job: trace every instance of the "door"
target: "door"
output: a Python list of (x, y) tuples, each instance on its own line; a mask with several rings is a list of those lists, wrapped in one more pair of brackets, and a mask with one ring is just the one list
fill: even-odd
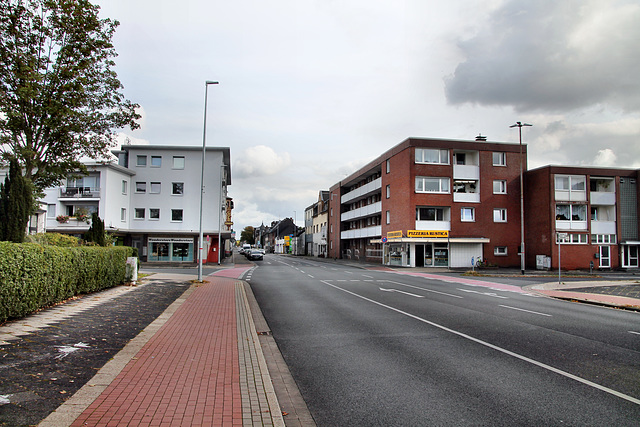
[(416, 267), (424, 267), (424, 253), (425, 253), (424, 249), (424, 245), (418, 244), (416, 244), (415, 249), (415, 257)]
[(639, 268), (638, 246), (624, 245), (626, 246), (622, 246), (623, 256), (623, 267), (630, 268)]
[(599, 248), (600, 262), (600, 268), (609, 268), (611, 267), (610, 262), (610, 246), (600, 246)]

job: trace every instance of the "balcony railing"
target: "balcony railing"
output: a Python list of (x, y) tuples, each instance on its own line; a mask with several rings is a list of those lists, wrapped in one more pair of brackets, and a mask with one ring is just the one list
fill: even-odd
[(341, 232), (341, 239), (353, 239), (362, 238), (377, 237), (381, 236), (381, 226), (373, 226), (364, 228), (347, 230)]
[(100, 188), (92, 187), (60, 187), (60, 198), (100, 198)]
[(341, 221), (346, 221), (351, 220), (357, 218), (365, 217), (374, 215), (382, 212), (381, 206), (381, 202), (378, 202), (356, 209), (341, 214)]
[(601, 192), (592, 191), (590, 194), (590, 201), (592, 205), (615, 205), (616, 201), (616, 194), (613, 192)]
[(381, 189), (382, 183), (381, 185), (382, 178), (378, 178), (352, 191), (345, 194), (341, 197), (341, 203), (347, 203), (350, 201), (367, 196), (367, 195), (377, 193), (379, 189)]

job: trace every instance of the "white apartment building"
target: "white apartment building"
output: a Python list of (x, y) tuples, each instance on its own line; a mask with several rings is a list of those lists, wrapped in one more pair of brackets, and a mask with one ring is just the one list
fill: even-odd
[[(105, 228), (115, 234), (123, 244), (137, 247), (142, 261), (153, 262), (197, 262), (200, 224), (200, 194), (202, 155), (202, 147), (138, 145), (126, 145), (114, 153), (118, 158), (118, 163), (102, 164), (93, 162), (87, 165), (90, 174), (80, 177), (69, 177), (60, 187), (48, 189), (44, 201), (47, 205), (47, 231), (52, 231), (80, 235), (90, 228), (88, 222), (84, 220), (82, 214), (98, 213), (105, 223)], [(227, 187), (231, 184), (230, 149), (226, 147), (207, 147), (205, 157), (202, 227), (204, 236), (203, 261), (218, 262), (219, 242), (224, 251), (224, 242), (230, 238), (231, 231), (228, 225), (232, 206), (227, 200)]]

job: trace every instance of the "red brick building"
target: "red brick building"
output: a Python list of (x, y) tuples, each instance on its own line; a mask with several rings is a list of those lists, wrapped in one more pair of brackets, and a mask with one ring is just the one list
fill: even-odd
[(557, 269), (559, 261), (561, 269), (589, 269), (591, 261), (595, 269), (638, 268), (640, 244), (638, 210), (640, 209), (638, 187), (639, 170), (583, 167), (545, 166), (527, 172), (525, 176), (525, 223), (527, 234), (527, 247), (526, 260), (528, 267), (546, 263), (547, 267)]
[(471, 261), (480, 258), (494, 265), (515, 267), (520, 265), (520, 168), (526, 171), (526, 145), (487, 142), (482, 138), (475, 141), (409, 138), (330, 188), (329, 233), (329, 256), (335, 258), (347, 258), (390, 265), (399, 265), (415, 267), (471, 267)]

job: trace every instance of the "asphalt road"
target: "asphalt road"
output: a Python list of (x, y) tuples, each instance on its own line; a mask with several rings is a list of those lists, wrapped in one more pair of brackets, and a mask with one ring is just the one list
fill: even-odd
[(407, 425), (637, 425), (640, 418), (640, 313), (570, 303), (523, 293), (521, 288), (504, 282), (487, 285), (458, 277), (411, 275), (367, 270), (309, 260), (268, 255), (247, 278), (283, 355), (318, 426)]

